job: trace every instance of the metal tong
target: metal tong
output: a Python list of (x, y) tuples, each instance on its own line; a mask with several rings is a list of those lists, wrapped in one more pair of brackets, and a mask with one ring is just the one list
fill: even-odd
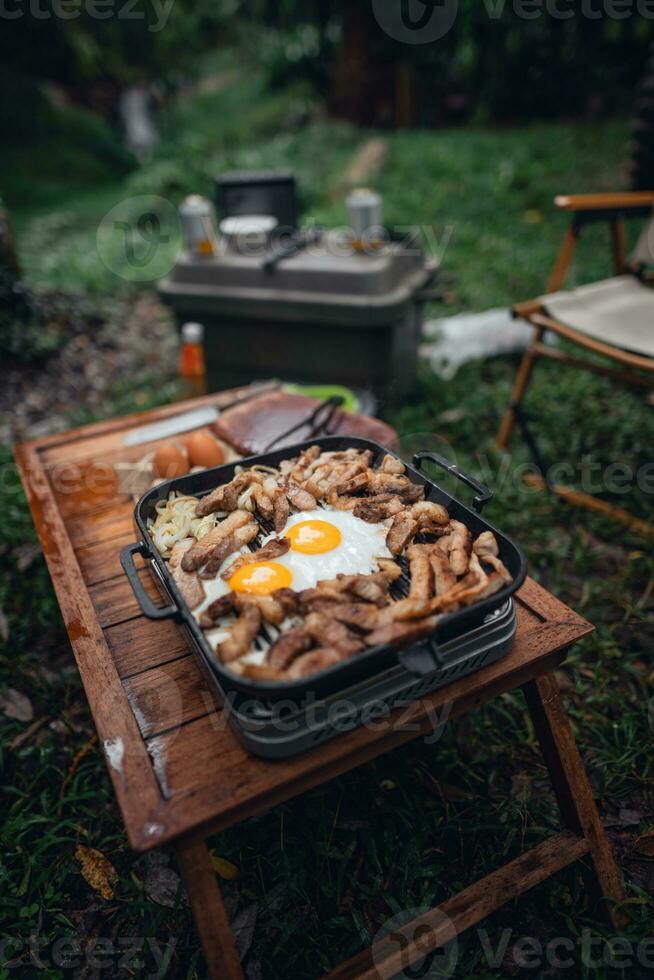
[(269, 452), (274, 446), (300, 430), (308, 426), (309, 430), (305, 438), (310, 439), (322, 434), (330, 434), (330, 427), (335, 416), (344, 401), (343, 395), (334, 395), (319, 404), (307, 417), (286, 431), (280, 434), (265, 447), (263, 452)]

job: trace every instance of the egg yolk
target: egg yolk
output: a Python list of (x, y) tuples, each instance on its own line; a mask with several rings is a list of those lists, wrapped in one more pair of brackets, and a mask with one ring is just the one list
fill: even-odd
[(290, 539), (291, 550), (306, 554), (322, 554), (333, 550), (339, 546), (342, 537), (339, 529), (329, 522), (320, 520), (308, 520), (296, 524), (287, 531), (285, 536)]
[(259, 595), (266, 595), (272, 593), (275, 589), (290, 587), (292, 580), (292, 573), (287, 567), (275, 562), (260, 562), (246, 565), (238, 569), (229, 579), (229, 587), (236, 592), (244, 592)]

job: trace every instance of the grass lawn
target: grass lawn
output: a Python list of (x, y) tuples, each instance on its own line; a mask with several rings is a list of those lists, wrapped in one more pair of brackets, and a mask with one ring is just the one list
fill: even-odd
[[(556, 810), (522, 697), (510, 694), (448, 726), (437, 746), (416, 743), (212, 840), (215, 853), (240, 869), (226, 890), (243, 923), (257, 919), (247, 958), (250, 979), (308, 980), (369, 943), (384, 922), (404, 910), (437, 904), (461, 886), (539, 841), (556, 825)], [(64, 937), (103, 937), (118, 949), (132, 937), (150, 937), (137, 966), (106, 957), (111, 977), (157, 976), (155, 952), (170, 951), (169, 977), (190, 978), (204, 975), (188, 909), (179, 893), (167, 906), (152, 900), (162, 870), (156, 859), (135, 859), (128, 848), (46, 570), (5, 448), (4, 532), (0, 552), (0, 634), (3, 644), (0, 683), (28, 695), (43, 727), (21, 745), (25, 722), (3, 718), (0, 937), (19, 941), (19, 968), (0, 967), (0, 980), (21, 976), (69, 977), (71, 969), (53, 964), (52, 943)], [(400, 431), (406, 451), (437, 446), (498, 489), (487, 516), (521, 541), (533, 576), (597, 625), (595, 634), (577, 647), (559, 677), (596, 796), (629, 883), (631, 925), (623, 934), (635, 944), (652, 934), (653, 845), (633, 843), (654, 825), (652, 756), (654, 601), (654, 561), (649, 543), (614, 524), (525, 489), (518, 476), (528, 457), (519, 443), (508, 467), (489, 448), (515, 374), (512, 357), (467, 364), (447, 384), (425, 372), (411, 402), (382, 410)], [(443, 264), (456, 278), (449, 307), (433, 307), (435, 316), (505, 304), (540, 293), (565, 223), (550, 206), (554, 193), (604, 190), (626, 186), (627, 125), (611, 122), (389, 134), (389, 155), (378, 181), (389, 224), (433, 224), (438, 242), (448, 230)], [(97, 224), (113, 204), (140, 193), (157, 193), (175, 202), (192, 189), (209, 192), (211, 176), (228, 167), (292, 166), (300, 176), (305, 214), (329, 224), (345, 223), (344, 206), (330, 194), (363, 134), (325, 118), (301, 90), (268, 95), (258, 75), (233, 76), (218, 90), (181, 100), (162, 117), (162, 141), (154, 160), (120, 180), (60, 188), (46, 210), (25, 203), (17, 180), (15, 215), (23, 263), (31, 284), (128, 298), (141, 287), (116, 277), (98, 260), (94, 243)], [(621, 971), (608, 945), (594, 945), (594, 966), (584, 961), (582, 939), (611, 938), (597, 910), (588, 904), (578, 869), (562, 873), (460, 938), (455, 977), (649, 977), (643, 956)], [(654, 417), (643, 395), (587, 375), (546, 363), (539, 367), (527, 403), (549, 461), (586, 459), (586, 476), (620, 460), (637, 472), (652, 461)], [(574, 939), (573, 966), (524, 969), (513, 945), (522, 937)], [(113, 898), (103, 899), (83, 880), (75, 853), (79, 844), (102, 851), (118, 872)], [(572, 280), (592, 279), (608, 272), (608, 235), (597, 227), (582, 242)], [(613, 497), (645, 517), (654, 518), (653, 496), (639, 489)], [(119, 410), (128, 410), (129, 379), (122, 378)], [(42, 951), (27, 948), (31, 935), (41, 936)], [(39, 957), (51, 965), (39, 974)]]

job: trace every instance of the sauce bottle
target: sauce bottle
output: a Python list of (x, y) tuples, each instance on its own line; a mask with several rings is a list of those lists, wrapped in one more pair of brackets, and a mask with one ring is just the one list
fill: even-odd
[(203, 345), (204, 333), (204, 326), (199, 323), (189, 322), (182, 325), (182, 332), (179, 367), (181, 394), (181, 398), (194, 398), (207, 393), (207, 387), (206, 370)]

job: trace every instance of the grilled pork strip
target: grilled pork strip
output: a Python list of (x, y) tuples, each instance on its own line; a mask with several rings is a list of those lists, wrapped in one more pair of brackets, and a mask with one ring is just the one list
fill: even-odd
[(334, 602), (327, 604), (327, 614), (346, 626), (365, 633), (375, 629), (379, 620), (379, 610), (375, 605), (365, 602), (343, 603)]
[(496, 557), (500, 554), (496, 538), (492, 531), (488, 530), (481, 533), (475, 540), (473, 544), (473, 551), (481, 558), (485, 558), (490, 555)]
[(385, 473), (389, 473), (395, 475), (401, 475), (405, 474), (406, 470), (405, 466), (402, 461), (387, 453), (384, 457), (380, 466), (380, 470)]
[(287, 538), (273, 538), (257, 550), (245, 554), (234, 560), (221, 574), (222, 579), (228, 580), (239, 569), (250, 564), (273, 560), (282, 555), (287, 553), (290, 548), (290, 540)]
[(179, 589), (183, 599), (192, 611), (203, 602), (205, 597), (203, 586), (196, 571), (188, 572), (183, 569), (181, 563), (183, 556), (195, 543), (195, 538), (186, 538), (174, 545), (169, 562), (169, 569), (173, 580)]
[(410, 585), (409, 596), (414, 599), (425, 600), (432, 598), (434, 591), (434, 575), (430, 558), (431, 547), (427, 545), (419, 545), (413, 544), (408, 548), (407, 553), (410, 569)]
[(333, 491), (340, 495), (351, 495), (355, 494), (366, 487), (369, 483), (371, 471), (367, 470), (338, 483), (330, 488), (330, 493)]
[(300, 601), (299, 594), (290, 588), (281, 588), (273, 591), (271, 594), (282, 606), (287, 616), (293, 616), (297, 614)]
[(389, 517), (393, 517), (401, 511), (405, 509), (405, 505), (399, 496), (387, 494), (381, 494), (371, 497), (359, 498), (353, 510), (354, 515), (367, 522), (372, 523), (381, 523)]
[(432, 524), (440, 526), (448, 525), (450, 520), (447, 510), (441, 505), (435, 502), (423, 500), (415, 503), (411, 506), (411, 515), (419, 521), (421, 528)]
[(255, 521), (238, 528), (220, 542), (213, 550), (209, 559), (201, 570), (200, 575), (202, 579), (214, 579), (220, 568), (227, 557), (250, 543), (258, 534), (259, 528)]
[(430, 560), (434, 575), (434, 583), (435, 595), (438, 596), (448, 593), (456, 584), (457, 580), (455, 575), (445, 554), (438, 548), (432, 546), (430, 554)]
[(418, 520), (412, 516), (409, 510), (402, 510), (394, 518), (386, 538), (386, 545), (393, 555), (400, 556), (418, 530), (419, 526)]
[(275, 497), (273, 501), (273, 527), (278, 534), (284, 529), (290, 514), (290, 506), (286, 495), (280, 490)]
[(380, 571), (389, 584), (400, 578), (402, 574), (402, 570), (395, 560), (390, 558), (378, 558), (377, 562)]
[(317, 648), (298, 657), (290, 666), (285, 675), (287, 679), (292, 680), (299, 679), (314, 674), (338, 663), (345, 658), (335, 650), (327, 648)]
[(346, 495), (340, 495), (335, 487), (327, 492), (327, 501), (330, 506), (337, 510), (345, 510), (354, 511), (361, 498), (354, 497)]
[(282, 604), (277, 601), (270, 595), (258, 595), (246, 593), (237, 593), (235, 601), (235, 607), (240, 612), (251, 606), (258, 608), (264, 621), (273, 625), (278, 626), (282, 623), (285, 617), (285, 613)]
[(208, 621), (212, 623), (228, 614), (234, 610), (236, 594), (232, 591), (215, 599), (204, 611), (202, 615), (207, 618)]
[(512, 577), (499, 557), (499, 550), (497, 541), (494, 534), (490, 531), (483, 531), (473, 543), (473, 552), (479, 557), (481, 561), (492, 567), (502, 578), (504, 583), (508, 584), (512, 581)]
[(261, 626), (261, 613), (258, 607), (254, 605), (248, 605), (242, 611), (232, 627), (229, 637), (217, 648), (218, 656), (223, 663), (229, 663), (238, 659), (248, 652), (250, 646)]
[(412, 622), (395, 622), (380, 627), (367, 635), (365, 639), (368, 646), (392, 644), (399, 647), (411, 644), (427, 636), (432, 633), (438, 621), (438, 616), (430, 616), (425, 618), (418, 619)]
[(304, 619), (304, 629), (314, 642), (320, 646), (327, 647), (333, 647), (340, 643), (347, 641), (351, 638), (350, 632), (344, 624), (320, 612), (310, 612)]
[(317, 500), (310, 492), (288, 479), (283, 485), (283, 489), (290, 504), (297, 510), (303, 511), (316, 509), (317, 504)]
[(261, 472), (249, 470), (238, 474), (228, 483), (217, 488), (199, 501), (196, 507), (196, 517), (203, 517), (218, 511), (226, 511), (230, 512), (236, 510), (239, 496), (246, 489), (254, 483), (261, 483), (263, 478)]
[(450, 523), (451, 533), (449, 559), (453, 572), (457, 575), (463, 575), (467, 571), (470, 555), (472, 548), (472, 537), (468, 528), (462, 523), (453, 519)]
[(254, 522), (254, 516), (246, 511), (234, 511), (192, 546), (182, 557), (182, 568), (186, 571), (190, 572), (205, 564), (212, 556), (213, 552), (221, 543), (225, 539), (237, 529)]
[(271, 667), (278, 670), (284, 670), (300, 655), (308, 650), (312, 644), (312, 640), (303, 625), (298, 625), (281, 634), (268, 650), (266, 660), (267, 664)]
[(331, 593), (336, 595), (349, 592), (353, 595), (376, 604), (385, 604), (388, 600), (389, 577), (382, 571), (366, 574), (357, 574), (353, 575), (339, 574), (335, 579), (319, 581), (316, 586), (318, 593)]

